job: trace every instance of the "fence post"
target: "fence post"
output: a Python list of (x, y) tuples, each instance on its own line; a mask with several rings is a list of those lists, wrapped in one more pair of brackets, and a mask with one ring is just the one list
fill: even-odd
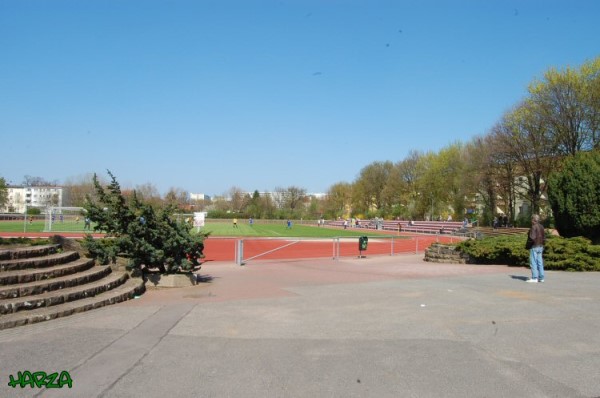
[(238, 248), (239, 244), (239, 240), (235, 240), (234, 243), (234, 260), (236, 265), (239, 265), (238, 256), (239, 252)]
[(415, 254), (418, 254), (418, 246), (419, 240), (418, 236), (415, 240), (416, 244), (416, 247)]
[(389, 255), (393, 256), (394, 254), (394, 237), (392, 237), (391, 240), (391, 254)]
[(340, 253), (339, 244), (339, 237), (337, 238), (333, 238), (333, 260), (338, 260), (339, 258), (339, 251)]
[(243, 265), (243, 254), (244, 250), (243, 249), (244, 243), (243, 239), (239, 239), (236, 243), (235, 252), (235, 261), (237, 265)]

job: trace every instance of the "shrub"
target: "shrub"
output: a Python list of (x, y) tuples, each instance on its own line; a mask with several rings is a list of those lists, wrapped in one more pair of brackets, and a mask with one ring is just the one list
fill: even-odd
[(47, 239), (41, 239), (43, 238), (36, 239), (32, 239), (24, 237), (10, 238), (4, 238), (0, 237), (0, 246), (9, 246), (16, 245), (31, 246), (46, 245), (51, 242)]
[[(547, 236), (544, 254), (545, 269), (550, 270), (579, 271), (600, 271), (600, 246), (591, 244), (591, 241), (583, 237), (567, 238), (552, 236)], [(529, 251), (525, 249), (526, 236), (521, 234), (516, 236), (507, 236), (491, 237), (478, 240), (468, 240), (457, 245), (458, 250), (469, 255), (471, 263), (484, 264), (503, 264), (511, 266), (529, 266)]]
[(111, 239), (94, 239), (91, 235), (87, 235), (82, 243), (88, 252), (90, 257), (95, 259), (100, 265), (107, 265), (111, 263), (115, 264), (119, 253), (119, 248), (116, 241)]
[(526, 237), (523, 234), (518, 236), (507, 236), (489, 237), (477, 240), (472, 239), (461, 243), (457, 245), (457, 249), (464, 253), (468, 254), (472, 262), (480, 264), (504, 264), (514, 266), (523, 266), (528, 264), (528, 258), (529, 252), (525, 248)]
[(600, 246), (591, 244), (589, 239), (581, 237), (573, 238), (556, 238), (548, 240), (544, 251), (545, 268), (554, 270), (577, 271), (600, 271)]
[(96, 191), (96, 199), (87, 198), (85, 206), (88, 216), (95, 224), (95, 230), (106, 232), (108, 239), (95, 240), (87, 236), (83, 244), (93, 258), (97, 259), (101, 264), (115, 263), (117, 256), (128, 258), (130, 268), (145, 271), (155, 268), (162, 273), (170, 273), (191, 269), (199, 264), (199, 260), (204, 257), (203, 252), (204, 247), (203, 242), (205, 235), (192, 235), (190, 231), (192, 227), (189, 223), (177, 223), (173, 216), (175, 208), (169, 205), (157, 209), (139, 199), (134, 192), (128, 201), (121, 193), (120, 187), (114, 176), (109, 172), (112, 181), (105, 190), (94, 175), (94, 184)]
[(567, 160), (561, 170), (552, 174), (548, 181), (548, 196), (555, 219), (555, 226), (562, 236), (569, 237), (584, 236), (596, 243), (600, 243), (600, 206), (598, 200), (600, 193), (600, 151), (582, 152)]

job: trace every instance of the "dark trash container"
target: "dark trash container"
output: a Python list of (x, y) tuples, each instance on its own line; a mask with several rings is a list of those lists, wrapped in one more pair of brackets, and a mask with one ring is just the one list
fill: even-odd
[(367, 250), (368, 242), (368, 237), (366, 236), (360, 236), (359, 239), (359, 251), (363, 251)]

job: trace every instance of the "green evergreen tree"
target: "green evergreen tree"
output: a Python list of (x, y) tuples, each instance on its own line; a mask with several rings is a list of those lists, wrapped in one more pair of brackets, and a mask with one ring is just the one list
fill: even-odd
[(562, 170), (552, 174), (548, 182), (548, 189), (549, 199), (553, 212), (557, 229), (562, 236), (569, 237), (582, 236), (590, 239), (595, 243), (600, 243), (600, 151), (595, 150), (588, 152), (581, 152), (566, 160)]
[(125, 198), (115, 177), (108, 171), (111, 181), (106, 188), (102, 187), (95, 174), (93, 180), (95, 191), (95, 198), (88, 197), (84, 206), (95, 230), (105, 232), (108, 239), (95, 240), (88, 234), (84, 243), (91, 255), (102, 263), (115, 262), (117, 256), (128, 257), (130, 268), (144, 270), (156, 269), (162, 273), (170, 273), (191, 269), (199, 264), (199, 260), (204, 257), (203, 235), (192, 235), (190, 231), (192, 227), (187, 223), (178, 223), (173, 216), (175, 207), (171, 205), (156, 208), (140, 199), (134, 191), (130, 199)]
[(6, 181), (3, 177), (0, 177), (0, 208), (4, 207), (7, 202), (8, 202), (8, 191)]

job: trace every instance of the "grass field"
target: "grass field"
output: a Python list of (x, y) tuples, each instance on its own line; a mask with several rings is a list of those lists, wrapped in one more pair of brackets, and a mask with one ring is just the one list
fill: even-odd
[(200, 232), (210, 232), (211, 236), (251, 237), (289, 237), (322, 238), (345, 237), (354, 237), (372, 234), (373, 231), (367, 230), (362, 231), (358, 230), (349, 230), (301, 225), (295, 225), (288, 229), (283, 220), (281, 224), (255, 224), (251, 226), (246, 223), (238, 224), (237, 228), (233, 227), (232, 223), (208, 223)]
[[(34, 220), (32, 223), (20, 221), (0, 221), (0, 232), (44, 232), (45, 226), (45, 222), (42, 220)], [(84, 232), (84, 222), (80, 221), (79, 223), (69, 222), (62, 223), (58, 222), (54, 223), (53, 228), (53, 232), (59, 233), (62, 232)]]
[(21, 221), (0, 221), (0, 232), (43, 232), (45, 224), (43, 220), (41, 221), (36, 220), (31, 223), (20, 220)]
[[(210, 235), (216, 237), (256, 237), (313, 238), (354, 237), (365, 235), (371, 235), (375, 232), (371, 230), (346, 230), (339, 228), (326, 228), (313, 226), (293, 224), (289, 229), (282, 220), (281, 224), (255, 224), (252, 226), (246, 223), (238, 224), (237, 228), (233, 227), (232, 223), (208, 222), (201, 232), (210, 232)], [(20, 221), (0, 221), (0, 232), (22, 233), (23, 232), (44, 232), (45, 224), (43, 220), (34, 220), (32, 223)], [(62, 224), (58, 222), (53, 224), (53, 232), (59, 234), (62, 232), (95, 232), (93, 231), (84, 231), (84, 226), (83, 222), (77, 223), (66, 223)], [(382, 234), (376, 234), (382, 237), (389, 236)], [(197, 231), (194, 227), (193, 231)]]

